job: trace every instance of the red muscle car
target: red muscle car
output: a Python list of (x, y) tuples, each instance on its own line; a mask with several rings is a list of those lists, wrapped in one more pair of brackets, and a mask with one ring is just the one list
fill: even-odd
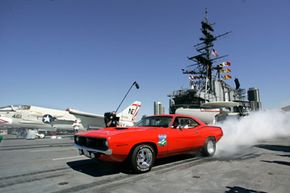
[(75, 146), (79, 149), (79, 153), (88, 157), (108, 161), (114, 161), (119, 162), (128, 161), (135, 172), (140, 173), (149, 171), (153, 165), (156, 158), (166, 157), (189, 152), (195, 152), (200, 151), (203, 156), (213, 156), (216, 149), (216, 142), (219, 141), (223, 134), (221, 127), (209, 126), (194, 117), (184, 115), (172, 114), (167, 115), (161, 115), (149, 116), (142, 119), (134, 127), (110, 127), (98, 130), (94, 130), (78, 133), (74, 135)]

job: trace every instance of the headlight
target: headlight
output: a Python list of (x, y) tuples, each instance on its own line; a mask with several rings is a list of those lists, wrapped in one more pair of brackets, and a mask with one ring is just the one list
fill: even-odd
[(75, 143), (78, 143), (79, 142), (79, 138), (80, 137), (76, 136), (73, 138), (75, 139)]
[(108, 140), (107, 142), (107, 138), (104, 143), (107, 148), (109, 145)]

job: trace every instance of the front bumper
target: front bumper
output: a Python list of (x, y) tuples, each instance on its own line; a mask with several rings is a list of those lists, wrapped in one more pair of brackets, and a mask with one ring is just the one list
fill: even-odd
[(78, 144), (73, 145), (78, 149), (84, 151), (86, 151), (92, 153), (99, 153), (107, 155), (112, 155), (112, 151), (111, 149), (105, 150), (100, 150), (86, 147), (77, 145)]

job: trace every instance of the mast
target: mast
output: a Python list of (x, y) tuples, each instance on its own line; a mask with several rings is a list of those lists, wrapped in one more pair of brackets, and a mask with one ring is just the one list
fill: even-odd
[(219, 66), (213, 66), (215, 60), (227, 57), (225, 56), (218, 57), (218, 55), (214, 49), (214, 42), (220, 37), (228, 34), (229, 32), (216, 36), (213, 34), (214, 30), (213, 26), (214, 24), (209, 23), (207, 9), (205, 9), (205, 18), (201, 22), (201, 31), (203, 35), (199, 40), (202, 41), (194, 46), (198, 54), (188, 58), (192, 63), (192, 61), (195, 63), (185, 67), (188, 69), (182, 69), (183, 74), (188, 74), (192, 85), (194, 81), (194, 84), (197, 90), (203, 90), (205, 93), (214, 94), (213, 75), (213, 70), (217, 70), (218, 77), (220, 80), (220, 70), (223, 69)]
[(229, 86), (225, 84), (225, 82), (221, 79), (230, 79), (230, 75), (224, 74), (230, 72), (230, 69), (226, 68), (231, 64), (228, 62), (224, 62), (221, 64), (215, 65), (219, 60), (227, 56), (227, 55), (220, 56), (214, 49), (214, 42), (219, 38), (230, 33), (230, 31), (220, 35), (214, 35), (214, 24), (208, 21), (208, 14), (206, 9), (205, 12), (205, 16), (201, 22), (201, 27), (202, 37), (198, 39), (201, 41), (198, 44), (194, 45), (194, 49), (196, 50), (197, 54), (187, 58), (192, 63), (181, 70), (183, 74), (189, 75), (190, 89), (182, 89), (174, 91), (167, 96), (170, 97), (169, 104), (169, 113), (175, 113), (176, 109), (181, 108), (188, 108), (190, 109), (201, 108), (201, 105), (207, 102), (219, 100), (225, 101), (230, 99), (225, 97), (226, 93), (228, 96), (231, 90)]

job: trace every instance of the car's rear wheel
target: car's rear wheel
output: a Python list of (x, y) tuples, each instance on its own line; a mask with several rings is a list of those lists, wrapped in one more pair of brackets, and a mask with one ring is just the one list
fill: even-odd
[(210, 157), (214, 155), (216, 151), (216, 142), (214, 138), (208, 138), (206, 141), (206, 142), (201, 152), (203, 156), (205, 156)]
[(142, 144), (135, 147), (132, 153), (131, 158), (132, 169), (137, 173), (141, 173), (145, 172), (150, 171), (154, 163), (155, 159), (155, 153), (153, 148), (152, 147), (152, 146), (146, 144)]

